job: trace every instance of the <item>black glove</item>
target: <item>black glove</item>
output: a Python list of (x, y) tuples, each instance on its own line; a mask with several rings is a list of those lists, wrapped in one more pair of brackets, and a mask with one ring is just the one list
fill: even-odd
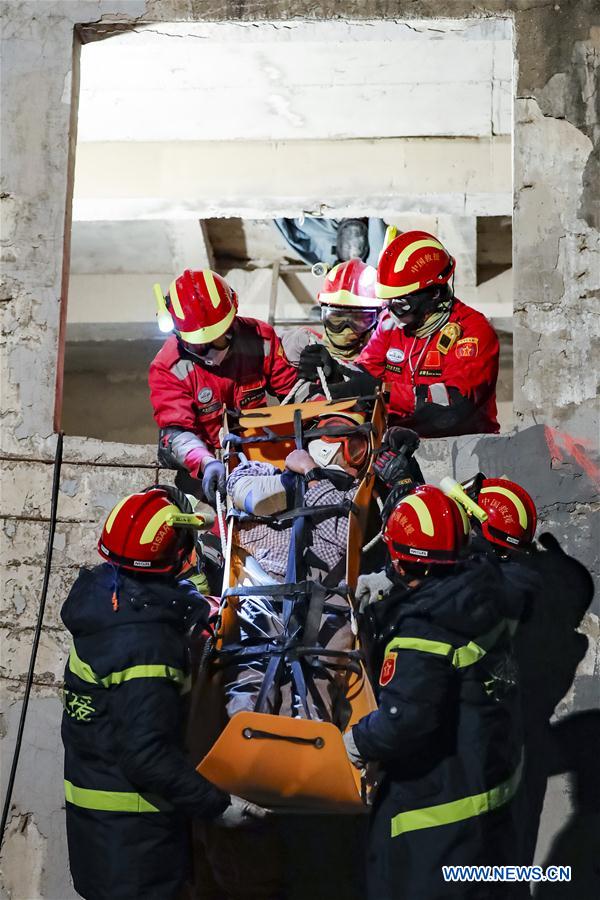
[(362, 370), (357, 370), (349, 378), (331, 386), (330, 392), (333, 400), (354, 397), (364, 398), (372, 396), (381, 384), (381, 380)]
[(424, 483), (424, 479), (417, 462), (412, 457), (420, 442), (419, 437), (414, 431), (401, 427), (391, 427), (384, 435), (382, 444), (377, 452), (373, 461), (373, 469), (375, 473), (386, 486), (391, 487), (399, 483), (409, 480), (414, 484)]
[(222, 463), (216, 459), (208, 462), (204, 469), (202, 480), (202, 488), (207, 501), (213, 508), (216, 504), (216, 497), (217, 491), (224, 499), (226, 482), (225, 475), (225, 469)]
[(327, 349), (323, 346), (319, 344), (310, 344), (302, 349), (300, 356), (298, 367), (298, 371), (300, 378), (309, 381), (316, 381), (319, 377), (317, 370), (319, 367), (323, 369), (323, 373), (327, 381), (335, 383), (343, 380), (342, 370), (340, 365), (334, 360)]
[(398, 426), (393, 426), (387, 430), (383, 437), (383, 443), (395, 450), (400, 450), (406, 447), (406, 457), (412, 455), (419, 445), (420, 441), (419, 435), (411, 429)]

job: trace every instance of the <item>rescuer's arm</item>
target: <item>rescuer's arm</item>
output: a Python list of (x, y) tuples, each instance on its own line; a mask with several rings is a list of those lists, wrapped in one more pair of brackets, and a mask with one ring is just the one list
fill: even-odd
[(220, 816), (229, 805), (229, 795), (218, 789), (198, 773), (177, 744), (182, 725), (180, 718), (181, 700), (179, 693), (182, 686), (182, 673), (171, 667), (152, 664), (142, 666), (138, 663), (140, 676), (126, 680), (110, 688), (110, 716), (119, 750), (118, 763), (128, 779), (139, 792), (156, 794), (173, 807), (196, 817), (210, 819)]
[[(361, 719), (352, 729), (352, 737), (361, 759), (365, 762), (399, 763), (423, 752), (434, 738), (446, 716), (453, 714), (448, 708), (452, 669), (448, 657), (432, 651), (431, 640), (403, 637), (392, 640), (388, 646), (381, 671), (379, 703), (378, 709)], [(424, 649), (410, 649), (406, 641), (415, 647), (419, 645)], [(404, 641), (404, 645), (393, 645), (396, 640)]]
[(216, 459), (213, 451), (203, 438), (201, 422), (196, 421), (195, 402), (189, 379), (188, 367), (193, 367), (192, 361), (180, 359), (164, 362), (157, 357), (151, 365), (149, 375), (150, 394), (156, 422), (159, 426), (158, 459), (161, 464), (170, 468), (185, 468), (193, 478), (201, 479), (204, 495), (209, 502), (214, 504), (217, 490), (222, 494), (224, 490), (225, 471), (221, 462)]
[(280, 399), (284, 398), (298, 380), (298, 370), (287, 360), (280, 340), (272, 327), (264, 325), (264, 328), (268, 330), (264, 339), (266, 351), (268, 346), (268, 352), (265, 352), (265, 374), (270, 392), (275, 394)]
[(150, 365), (149, 376), (150, 398), (156, 422), (160, 430), (159, 435), (158, 458), (163, 465), (176, 468), (182, 467), (187, 469), (194, 478), (199, 476), (205, 459), (214, 459), (214, 455), (201, 432), (202, 425), (196, 421), (194, 396), (190, 380), (190, 372), (194, 364), (189, 360), (165, 355), (164, 361), (161, 357), (162, 351)]
[[(483, 317), (476, 319), (472, 333), (465, 333), (448, 352), (443, 372), (443, 381), (428, 385), (418, 385), (415, 394), (415, 407), (413, 415), (409, 417), (409, 424), (423, 436), (430, 437), (462, 432), (469, 429), (477, 430), (479, 409), (494, 394), (498, 371), (499, 344), (494, 330)], [(395, 398), (393, 385), (390, 394), (390, 412), (394, 411)]]

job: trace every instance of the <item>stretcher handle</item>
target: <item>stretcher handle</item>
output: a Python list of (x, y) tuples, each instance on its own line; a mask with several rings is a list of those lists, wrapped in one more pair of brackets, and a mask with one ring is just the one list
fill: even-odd
[(298, 736), (284, 735), (245, 727), (242, 732), (243, 737), (249, 740), (251, 739), (268, 740), (285, 741), (302, 745), (309, 745), (321, 750), (325, 744), (325, 739), (319, 736), (312, 738), (306, 738)]

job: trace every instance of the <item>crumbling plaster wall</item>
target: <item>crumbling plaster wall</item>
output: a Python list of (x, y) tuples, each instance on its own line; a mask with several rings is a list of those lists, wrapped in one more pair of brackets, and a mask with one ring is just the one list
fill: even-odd
[[(518, 72), (515, 108), (515, 405), (518, 429), (508, 436), (426, 442), (421, 457), (432, 478), (453, 470), (459, 478), (480, 468), (515, 474), (530, 488), (541, 511), (542, 527), (549, 527), (570, 551), (598, 575), (598, 543), (592, 516), (598, 506), (595, 407), (593, 302), (600, 296), (598, 249), (600, 156), (597, 74), (600, 51), (600, 20), (594, 0), (445, 2), (372, 0), (239, 2), (232, 0), (103, 0), (62, 3), (3, 2), (2, 252), (4, 277), (0, 298), (3, 322), (1, 443), (3, 592), (2, 681), (5, 715), (1, 725), (4, 789), (41, 583), (55, 442), (53, 419), (60, 317), (64, 312), (63, 266), (68, 245), (68, 203), (74, 132), (70, 130), (76, 97), (77, 53), (72, 51), (75, 25), (88, 40), (146, 22), (188, 20), (280, 20), (295, 17), (395, 18), (403, 19), (500, 15), (514, 16)], [(68, 877), (64, 834), (58, 692), (68, 642), (58, 616), (61, 600), (79, 565), (93, 558), (98, 523), (119, 495), (155, 480), (154, 449), (67, 438), (61, 485), (54, 571), (34, 690), (3, 857), (3, 896), (14, 898), (68, 898), (74, 896)], [(597, 603), (582, 624), (590, 645), (572, 690), (560, 705), (559, 714), (598, 706)], [(560, 781), (551, 785), (545, 809), (539, 853), (542, 859), (569, 810), (569, 783)]]

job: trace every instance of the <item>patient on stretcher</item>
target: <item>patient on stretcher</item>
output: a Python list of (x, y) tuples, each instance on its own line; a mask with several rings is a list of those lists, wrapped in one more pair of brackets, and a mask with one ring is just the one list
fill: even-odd
[[(310, 442), (307, 450), (295, 450), (287, 456), (283, 473), (268, 463), (246, 462), (237, 466), (228, 478), (227, 489), (235, 509), (240, 513), (235, 541), (244, 558), (244, 585), (259, 587), (285, 582), (291, 548), (292, 524), (299, 516), (294, 512), (296, 479), (299, 474), (307, 481), (302, 507), (318, 509), (318, 513), (303, 517), (302, 556), (308, 581), (316, 582), (319, 595), (297, 600), (286, 615), (283, 596), (241, 596), (236, 602), (240, 633), (238, 646), (244, 653), (225, 668), (227, 708), (230, 717), (241, 710), (254, 710), (259, 699), (259, 711), (329, 720), (344, 728), (350, 714), (345, 685), (351, 665), (354, 640), (350, 624), (350, 608), (344, 594), (335, 592), (344, 577), (350, 506), (359, 485), (358, 476), (368, 458), (368, 440), (364, 432), (353, 431), (348, 436), (326, 434)], [(323, 417), (316, 426), (326, 432), (349, 426), (346, 420), (338, 415)], [(320, 603), (316, 633), (308, 634), (308, 608), (312, 602)], [(294, 645), (305, 647), (308, 639), (313, 654), (294, 654)], [(282, 659), (275, 677), (271, 679), (276, 657)], [(278, 651), (284, 642), (291, 650), (287, 655)], [(269, 684), (264, 679), (270, 664)]]

